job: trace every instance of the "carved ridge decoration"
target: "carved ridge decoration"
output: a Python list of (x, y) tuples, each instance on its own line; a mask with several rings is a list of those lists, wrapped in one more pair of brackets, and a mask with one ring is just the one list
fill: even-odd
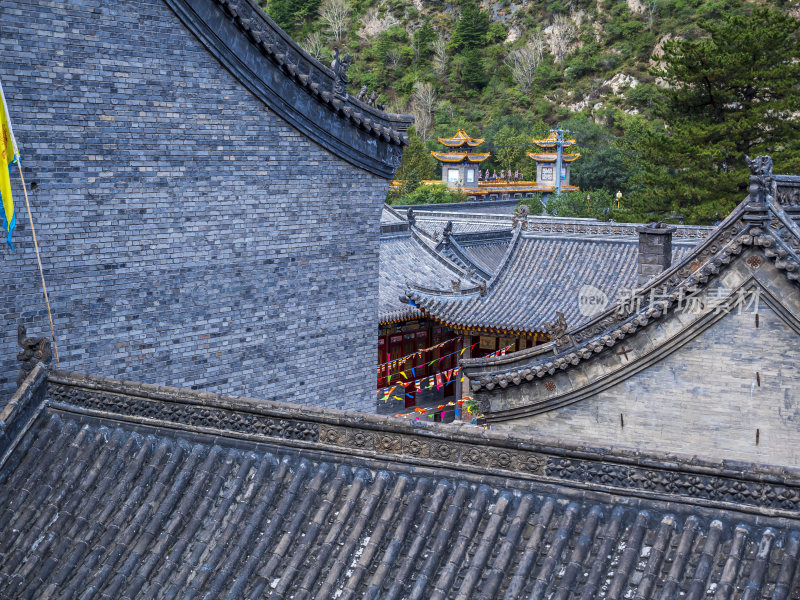
[[(583, 234), (592, 235), (637, 236), (636, 225), (618, 224), (604, 224), (576, 223), (572, 225), (559, 222), (543, 222), (530, 220), (527, 228), (528, 234), (537, 232), (548, 233)], [(708, 236), (711, 230), (688, 227), (678, 227), (673, 234), (673, 239), (702, 239)]]
[(226, 430), (238, 433), (288, 439), (318, 442), (320, 440), (318, 424), (288, 419), (280, 419), (268, 416), (208, 406), (171, 403), (109, 392), (91, 390), (50, 382), (48, 387), (49, 395), (53, 401), (87, 409), (114, 413), (119, 415), (165, 421), (193, 427), (200, 427)]
[(665, 470), (584, 460), (548, 456), (545, 473), (549, 477), (577, 482), (592, 483), (624, 489), (637, 489), (655, 493), (684, 496), (716, 502), (725, 502), (755, 506), (772, 509), (796, 511), (800, 508), (800, 488), (774, 483), (742, 480), (733, 478)]
[(734, 476), (706, 471), (668, 469), (557, 455), (552, 452), (503, 447), (477, 440), (471, 443), (349, 425), (336, 425), (244, 412), (238, 410), (200, 404), (176, 403), (59, 383), (50, 380), (47, 387), (51, 401), (88, 410), (183, 425), (300, 442), (318, 442), (354, 455), (369, 453), (402, 459), (465, 467), (475, 470), (499, 470), (516, 473), (523, 477), (532, 476), (551, 483), (567, 482), (592, 487), (614, 488), (656, 495), (681, 496), (701, 504), (727, 502), (768, 509), (792, 511), (800, 511), (800, 486), (773, 480), (738, 479)]
[(782, 207), (793, 208), (800, 207), (800, 190), (796, 188), (792, 190), (788, 189), (778, 189), (777, 194), (777, 200)]
[(416, 436), (353, 428), (346, 428), (322, 424), (319, 428), (319, 440), (342, 448), (350, 448), (415, 459), (423, 459), (469, 466), (508, 470), (540, 475), (544, 474), (545, 456), (534, 452), (491, 447), (433, 439), (426, 439)]

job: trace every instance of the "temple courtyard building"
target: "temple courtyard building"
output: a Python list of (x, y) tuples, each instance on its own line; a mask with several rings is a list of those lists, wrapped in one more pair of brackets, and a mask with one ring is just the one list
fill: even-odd
[[(5, 333), (0, 348), (0, 599), (105, 600), (225, 599), (518, 600), (526, 599), (795, 600), (800, 597), (800, 477), (796, 394), (800, 305), (800, 177), (772, 175), (768, 157), (754, 160), (748, 198), (716, 229), (638, 225), (484, 212), (397, 210), (382, 203), (405, 144), (410, 118), (371, 107), (347, 93), (348, 55), (338, 55), (329, 69), (305, 53), (250, 0), (0, 1), (0, 72), (19, 139), (49, 288), (57, 347), (50, 340), (30, 232), (20, 220), (0, 297)], [(397, 403), (412, 412), (424, 378), (444, 397), (473, 393), (483, 417), (447, 423), (375, 414), (376, 386), (399, 377), (407, 387)]]

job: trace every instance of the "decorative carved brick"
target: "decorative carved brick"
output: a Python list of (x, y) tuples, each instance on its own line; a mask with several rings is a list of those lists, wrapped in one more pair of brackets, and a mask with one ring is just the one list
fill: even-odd
[(462, 463), (474, 465), (485, 465), (487, 457), (486, 452), (481, 448), (473, 446), (464, 446), (461, 451), (460, 459)]
[(111, 392), (72, 387), (50, 382), (48, 392), (52, 400), (77, 406), (88, 409), (135, 417), (178, 423), (189, 426), (231, 431), (246, 434), (309, 441), (319, 441), (319, 426), (315, 423), (273, 418), (266, 416), (214, 407), (172, 403), (144, 398), (119, 395)]
[(551, 457), (547, 458), (545, 474), (550, 477), (590, 484), (595, 483), (625, 489), (636, 489), (663, 494), (687, 496), (719, 502), (729, 502), (776, 509), (800, 510), (800, 491), (796, 488), (785, 485), (743, 480), (711, 475), (699, 475), (692, 473), (582, 460)]
[(338, 446), (344, 446), (346, 443), (346, 438), (347, 430), (344, 428), (321, 425), (319, 429), (319, 440), (320, 442)]
[(402, 437), (398, 435), (384, 434), (375, 434), (375, 451), (396, 454), (402, 454)]
[(454, 445), (446, 443), (433, 443), (430, 448), (430, 457), (437, 460), (450, 461), (457, 459), (458, 450)]
[(425, 439), (414, 434), (367, 430), (355, 424), (334, 426), (302, 420), (280, 418), (216, 406), (196, 405), (153, 397), (129, 396), (109, 391), (91, 389), (49, 381), (48, 392), (51, 401), (113, 416), (149, 419), (156, 423), (174, 424), (274, 438), (319, 442), (358, 453), (368, 451), (391, 456), (405, 456), (458, 466), (459, 464), (543, 476), (554, 482), (569, 481), (588, 488), (598, 486), (663, 495), (690, 497), (699, 501), (734, 503), (765, 508), (795, 511), (800, 510), (800, 485), (740, 479), (732, 475), (700, 474), (690, 469), (684, 471), (569, 457), (510, 449), (486, 443), (464, 441), (458, 442)]
[(746, 260), (746, 264), (753, 269), (757, 269), (761, 265), (763, 261), (758, 255), (752, 255)]
[(428, 443), (422, 441), (414, 438), (407, 437), (403, 439), (403, 454), (423, 458), (427, 458), (429, 455), (429, 447)]
[(348, 445), (354, 448), (371, 450), (375, 447), (373, 435), (367, 432), (359, 430), (352, 430), (348, 432), (348, 439), (347, 441)]

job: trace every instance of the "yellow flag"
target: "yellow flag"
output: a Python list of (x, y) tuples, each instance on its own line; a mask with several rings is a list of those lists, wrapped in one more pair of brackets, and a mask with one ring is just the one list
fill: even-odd
[(6, 234), (6, 241), (13, 251), (12, 235), (15, 225), (15, 218), (10, 179), (10, 166), (16, 164), (19, 157), (16, 141), (14, 137), (7, 106), (1, 83), (0, 84), (0, 194), (3, 206), (2, 217), (3, 230)]

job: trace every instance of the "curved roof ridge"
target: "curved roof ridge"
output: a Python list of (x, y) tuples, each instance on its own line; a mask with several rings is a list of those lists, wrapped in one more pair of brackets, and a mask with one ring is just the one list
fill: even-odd
[(428, 254), (453, 271), (461, 277), (466, 277), (468, 272), (459, 265), (425, 243), (419, 234), (419, 229), (414, 226), (410, 228), (412, 237)]
[(517, 245), (519, 238), (519, 229), (517, 229), (515, 234), (512, 234), (512, 238), (501, 262), (498, 272), (492, 275), (490, 279), (486, 282), (485, 293), (481, 285), (473, 288), (469, 288), (458, 291), (440, 290), (418, 286), (411, 286), (409, 291), (418, 291), (426, 294), (448, 296), (471, 296), (477, 293), (483, 293), (487, 295), (498, 280), (501, 273), (504, 272), (504, 268), (508, 263), (513, 253), (513, 248)]
[(390, 213), (393, 216), (402, 221), (407, 221), (407, 215), (403, 215), (400, 211), (397, 210), (392, 206), (384, 202), (383, 207), (383, 211)]
[(283, 119), (331, 153), (359, 167), (388, 180), (399, 165), (403, 146), (408, 144), (407, 128), (414, 121), (412, 116), (388, 113), (361, 102), (346, 91), (348, 59), (343, 60), (335, 72), (308, 54), (251, 0), (164, 0), (182, 22), (231, 73), (246, 88)]
[[(601, 375), (590, 376), (588, 381), (565, 391), (530, 403), (492, 412), (485, 415), (486, 421), (499, 422), (514, 420), (522, 417), (546, 413), (592, 398), (596, 394), (621, 382), (657, 361), (667, 357), (679, 349), (682, 343), (690, 341), (723, 318), (727, 312), (721, 311), (716, 315), (712, 309), (671, 336), (668, 341), (655, 350), (634, 358), (628, 363)], [(552, 344), (535, 347), (536, 352), (528, 353), (527, 358), (547, 360), (541, 373), (531, 359), (529, 369), (519, 370), (503, 369), (507, 378), (505, 382), (501, 380), (488, 384), (485, 389), (492, 389), (497, 382), (502, 388), (511, 383), (518, 385), (541, 377), (554, 376), (559, 372), (581, 363), (579, 362), (561, 363), (559, 356), (552, 353)], [(777, 313), (777, 317), (800, 335), (800, 320), (794, 315), (782, 309), (778, 299), (756, 279), (750, 279), (741, 287), (733, 290), (720, 303), (730, 306), (742, 293), (746, 294), (758, 287), (758, 301), (771, 308)]]
[[(712, 235), (688, 253), (682, 260), (651, 280), (637, 292), (643, 296), (647, 291), (658, 289), (665, 282), (687, 268), (696, 258), (705, 254), (706, 249), (711, 248), (715, 242), (734, 224), (736, 219), (744, 214), (747, 201), (744, 201), (728, 216)], [(568, 330), (564, 333), (574, 336), (597, 329), (616, 315), (620, 308), (621, 303), (613, 303), (605, 310), (589, 321), (575, 328)], [(524, 351), (507, 354), (501, 357), (496, 357), (469, 359), (463, 359), (464, 368), (472, 366), (506, 365), (516, 362), (522, 357)], [(554, 340), (542, 347), (553, 352), (555, 341)], [(589, 337), (595, 337), (601, 334), (604, 329)], [(571, 352), (562, 352), (565, 356)]]
[(487, 294), (498, 285), (498, 283), (503, 276), (507, 273), (509, 265), (522, 238), (522, 227), (520, 226), (512, 230), (512, 237), (497, 270), (492, 277), (487, 283)]
[(485, 280), (489, 280), (493, 275), (467, 255), (463, 248), (454, 235), (449, 235), (446, 245), (464, 264), (473, 269)]
[(435, 236), (430, 232), (425, 229), (418, 226), (414, 224), (410, 224), (410, 230), (414, 232), (421, 238), (425, 238), (429, 241), (436, 245), (438, 242)]

